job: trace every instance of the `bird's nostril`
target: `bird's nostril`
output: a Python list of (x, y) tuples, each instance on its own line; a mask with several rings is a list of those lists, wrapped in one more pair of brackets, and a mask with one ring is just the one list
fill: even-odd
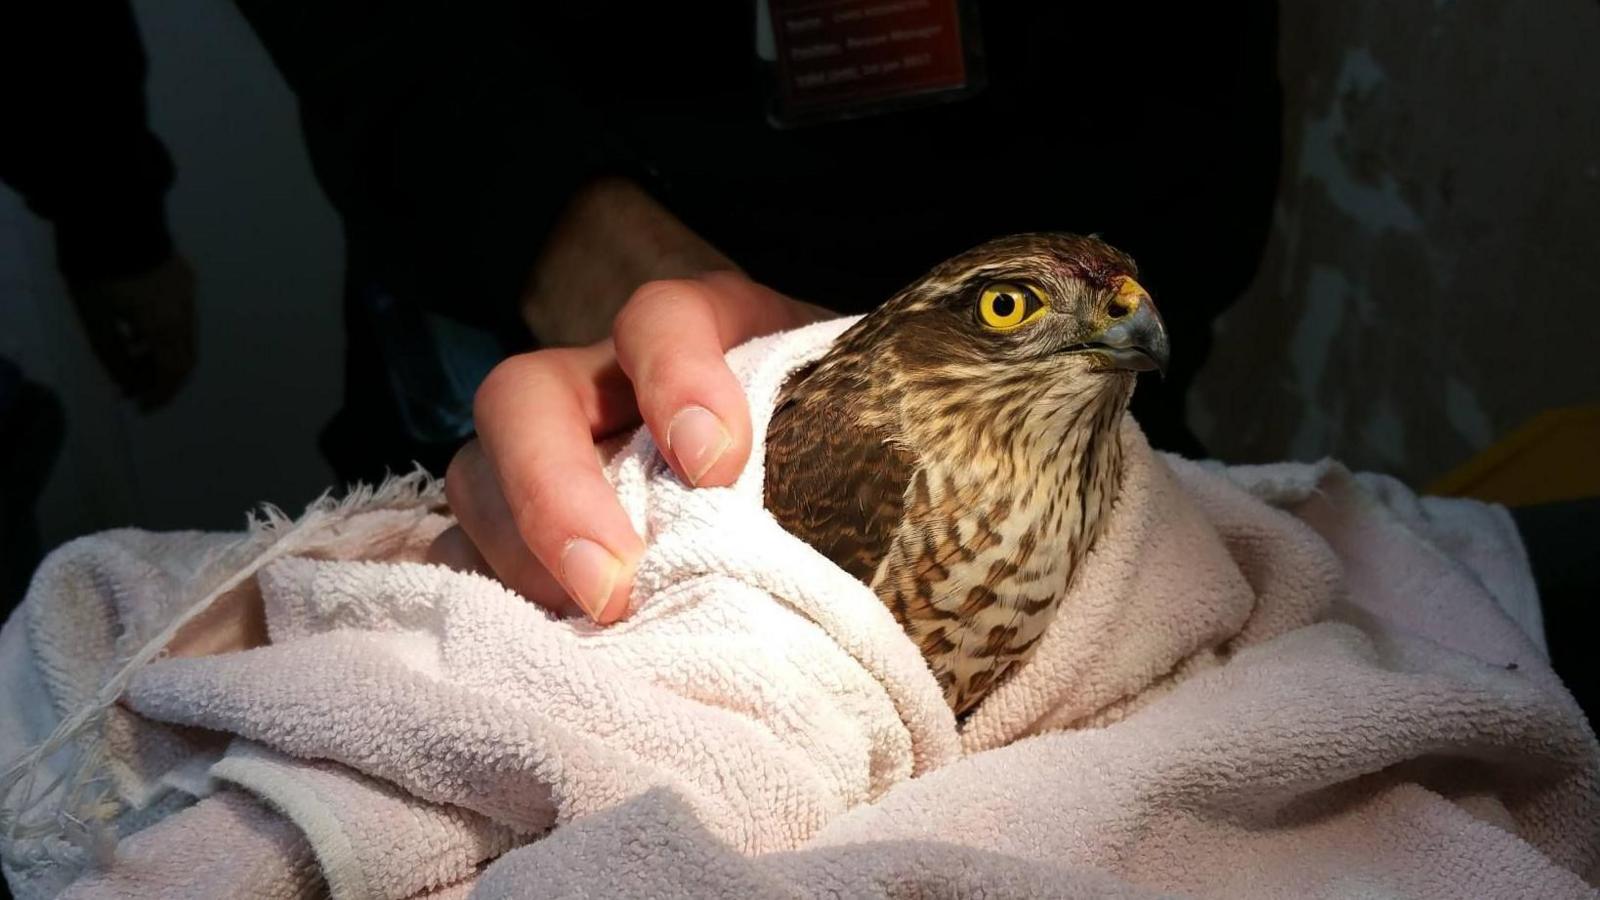
[(1132, 311), (1129, 305), (1118, 299), (1113, 299), (1107, 307), (1107, 313), (1113, 319), (1119, 319), (1125, 317)]

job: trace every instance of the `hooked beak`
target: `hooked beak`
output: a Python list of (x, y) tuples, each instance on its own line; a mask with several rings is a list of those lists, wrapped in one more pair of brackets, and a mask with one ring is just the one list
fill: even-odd
[(1084, 348), (1095, 352), (1106, 361), (1109, 369), (1136, 371), (1158, 370), (1164, 377), (1169, 361), (1169, 343), (1165, 326), (1153, 303), (1146, 300), (1124, 317), (1117, 319)]
[(1087, 341), (1069, 349), (1093, 353), (1105, 362), (1105, 370), (1142, 371), (1158, 370), (1164, 377), (1169, 360), (1169, 344), (1165, 325), (1151, 298), (1144, 288), (1131, 278), (1123, 278), (1104, 312), (1104, 326)]

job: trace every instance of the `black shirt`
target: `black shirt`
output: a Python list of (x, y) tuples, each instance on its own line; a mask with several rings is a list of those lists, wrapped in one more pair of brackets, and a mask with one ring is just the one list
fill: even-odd
[[(666, 3), (373, 0), (238, 0), (297, 96), (317, 177), (344, 220), (351, 270), (401, 303), (490, 327), (512, 348), (532, 345), (517, 313), (518, 296), (548, 230), (572, 192), (598, 174), (633, 176), (690, 226), (758, 279), (784, 292), (846, 312), (867, 310), (939, 260), (998, 234), (1028, 230), (1096, 232), (1135, 256), (1173, 334), (1173, 360), (1166, 384), (1141, 386), (1134, 409), (1155, 445), (1197, 453), (1200, 448), (1183, 424), (1182, 394), (1208, 352), (1211, 320), (1250, 282), (1263, 241), (1278, 173), (1279, 127), (1274, 0), (1213, 4), (1069, 2), (976, 4), (987, 83), (968, 100), (861, 119), (779, 131), (768, 122), (770, 71), (755, 53), (755, 5), (749, 0)], [(55, 220), (65, 267), (112, 273), (169, 249), (159, 203), (172, 175), (166, 156), (143, 123), (143, 59), (125, 2), (98, 0), (72, 14), (39, 3), (17, 29), (12, 108), (24, 111), (5, 143), (0, 165), (37, 211)], [(378, 379), (357, 347), (362, 338), (352, 326), (350, 372)]]
[(769, 79), (755, 52), (753, 3), (728, 0), (688, 4), (327, 2), (241, 0), (244, 9), (299, 95), (317, 173), (347, 222), (352, 251), (390, 291), (452, 315), (505, 325), (545, 232), (573, 189), (596, 174), (636, 176), (682, 219), (759, 279), (782, 291), (848, 312), (868, 308), (939, 260), (994, 235), (1037, 228), (1097, 232), (1134, 254), (1175, 328), (1194, 310), (1205, 322), (1245, 284), (1254, 268), (1276, 180), (1278, 125), (1273, 4), (1049, 3), (979, 4), (988, 85), (970, 100), (866, 119), (778, 131), (767, 122)]

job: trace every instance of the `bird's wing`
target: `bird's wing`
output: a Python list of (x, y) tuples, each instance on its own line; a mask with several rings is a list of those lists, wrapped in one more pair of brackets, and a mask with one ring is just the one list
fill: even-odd
[(884, 433), (863, 423), (825, 395), (796, 396), (787, 388), (767, 430), (765, 485), (765, 505), (781, 524), (869, 587), (902, 520), (906, 489), (914, 471), (914, 458)]

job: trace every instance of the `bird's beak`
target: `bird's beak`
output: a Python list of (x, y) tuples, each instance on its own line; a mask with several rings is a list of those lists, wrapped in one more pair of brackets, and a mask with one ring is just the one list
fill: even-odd
[(1169, 342), (1164, 322), (1148, 294), (1131, 279), (1127, 279), (1108, 312), (1109, 322), (1100, 332), (1092, 337), (1086, 348), (1105, 360), (1109, 369), (1140, 371), (1158, 370), (1164, 376), (1169, 360)]

